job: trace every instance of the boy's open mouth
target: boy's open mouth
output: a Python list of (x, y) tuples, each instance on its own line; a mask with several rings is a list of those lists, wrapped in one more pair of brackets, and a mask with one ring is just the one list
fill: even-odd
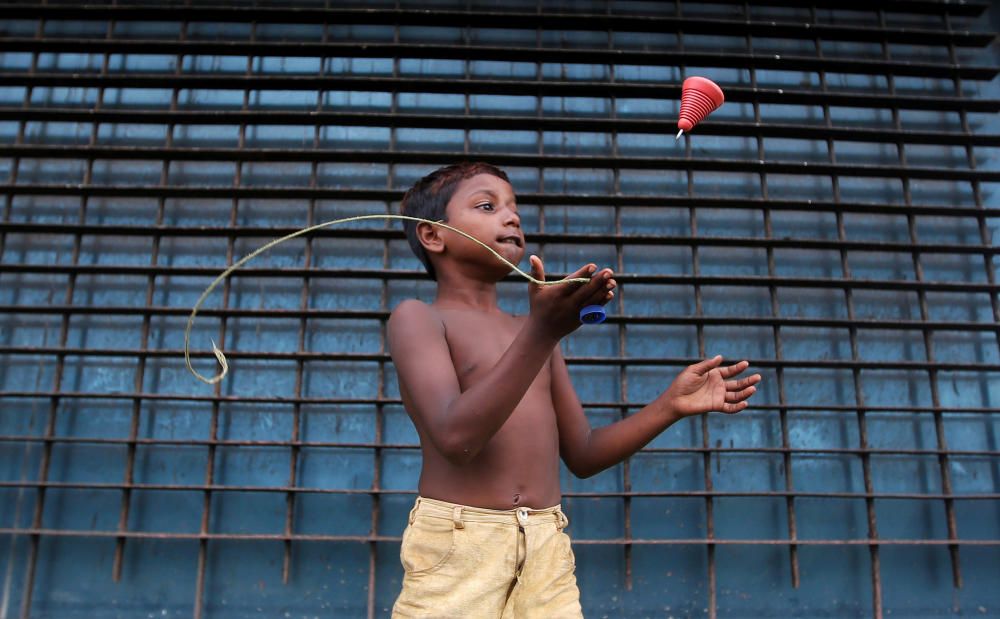
[(504, 243), (510, 243), (515, 245), (518, 247), (522, 247), (523, 243), (522, 239), (518, 236), (510, 235), (511, 236), (500, 237), (497, 242)]

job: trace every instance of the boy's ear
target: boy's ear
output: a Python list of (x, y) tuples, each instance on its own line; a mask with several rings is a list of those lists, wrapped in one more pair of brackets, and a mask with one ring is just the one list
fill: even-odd
[(428, 253), (440, 253), (444, 251), (444, 242), (440, 232), (440, 228), (425, 222), (419, 222), (416, 227), (416, 235), (421, 244)]

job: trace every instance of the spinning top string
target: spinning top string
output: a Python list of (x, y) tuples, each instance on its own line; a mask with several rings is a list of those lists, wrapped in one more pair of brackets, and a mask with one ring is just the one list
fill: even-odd
[(373, 214), (332, 220), (302, 229), (268, 243), (245, 256), (221, 273), (203, 292), (194, 306), (188, 320), (184, 336), (184, 356), (187, 369), (198, 379), (208, 384), (215, 384), (221, 381), (229, 371), (228, 360), (212, 339), (212, 351), (222, 368), (220, 373), (210, 378), (203, 376), (192, 367), (190, 356), (190, 334), (199, 309), (210, 294), (228, 275), (247, 262), (260, 254), (281, 243), (326, 227), (349, 222), (374, 219), (393, 219), (427, 223), (450, 230), (478, 244), (486, 249), (502, 262), (532, 283), (545, 286), (576, 282), (587, 283), (590, 278), (566, 278), (554, 281), (539, 280), (519, 268), (483, 242), (465, 232), (438, 221), (403, 215)]

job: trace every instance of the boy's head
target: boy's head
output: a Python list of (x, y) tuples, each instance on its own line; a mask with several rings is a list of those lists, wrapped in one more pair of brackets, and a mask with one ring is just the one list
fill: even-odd
[[(434, 221), (448, 222), (447, 208), (460, 184), (466, 180), (482, 174), (496, 177), (509, 184), (509, 180), (505, 172), (493, 165), (481, 162), (463, 162), (440, 168), (416, 182), (403, 196), (400, 209), (402, 214)], [(428, 252), (421, 241), (418, 231), (418, 222), (404, 221), (404, 228), (409, 245), (416, 256), (422, 262), (432, 279), (437, 280), (437, 274)]]

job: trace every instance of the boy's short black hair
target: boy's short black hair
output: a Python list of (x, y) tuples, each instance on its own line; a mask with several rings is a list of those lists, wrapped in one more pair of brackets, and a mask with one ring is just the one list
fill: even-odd
[[(509, 183), (508, 177), (504, 171), (493, 165), (483, 162), (461, 162), (440, 168), (416, 182), (404, 195), (400, 207), (400, 212), (405, 215), (436, 221), (442, 220), (447, 222), (446, 207), (460, 182), (479, 174), (487, 174), (495, 176)], [(426, 251), (421, 244), (416, 233), (417, 222), (403, 220), (403, 225), (409, 245), (416, 256), (423, 264), (432, 279), (437, 280), (435, 271)]]

